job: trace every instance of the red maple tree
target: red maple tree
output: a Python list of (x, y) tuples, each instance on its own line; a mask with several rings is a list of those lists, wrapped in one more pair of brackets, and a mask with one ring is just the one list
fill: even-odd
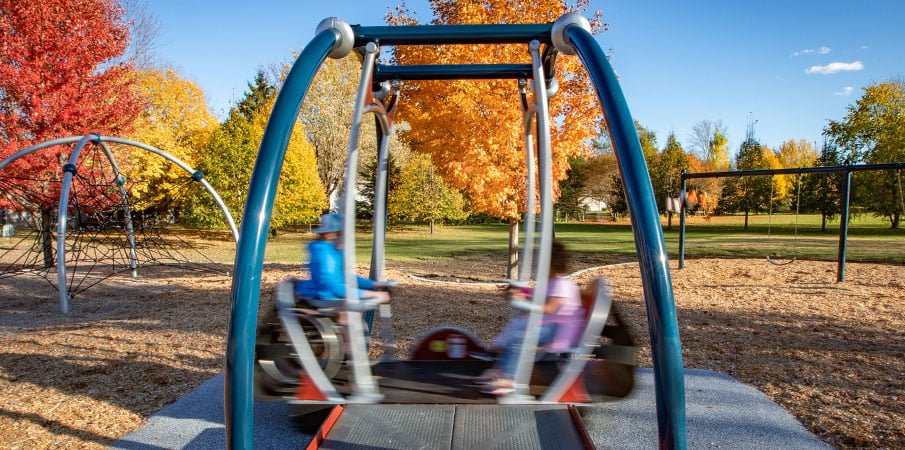
[[(132, 87), (131, 64), (114, 60), (123, 54), (129, 42), (129, 28), (123, 8), (114, 0), (0, 0), (0, 160), (26, 147), (55, 138), (92, 133), (113, 134), (127, 131), (144, 104)], [(26, 160), (6, 168), (8, 176), (45, 176), (50, 173), (59, 173), (61, 161), (70, 151), (59, 147), (51, 151), (37, 152)]]
[[(116, 60), (123, 55), (129, 43), (130, 32), (123, 8), (116, 0), (0, 0), (0, 161), (26, 147), (52, 139), (95, 132), (110, 135), (128, 131), (145, 104), (132, 87), (131, 63)], [(45, 266), (54, 264), (51, 244), (52, 210), (58, 201), (62, 166), (72, 149), (56, 146), (27, 156), (6, 167), (0, 175), (10, 180), (0, 193), (0, 206), (39, 214)], [(97, 164), (81, 164), (92, 172), (103, 169)], [(96, 155), (100, 152), (85, 152)]]

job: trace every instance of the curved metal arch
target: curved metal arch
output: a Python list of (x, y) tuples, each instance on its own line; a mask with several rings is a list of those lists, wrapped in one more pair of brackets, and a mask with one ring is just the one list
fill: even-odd
[[(226, 219), (235, 242), (238, 243), (239, 233), (232, 216), (222, 199), (207, 181), (202, 174), (178, 158), (160, 149), (143, 143), (128, 139), (102, 135), (95, 133), (84, 136), (73, 136), (54, 139), (30, 146), (13, 154), (0, 162), (0, 172), (16, 160), (40, 150), (58, 145), (62, 145), (78, 142), (76, 148), (70, 156), (69, 164), (75, 164), (82, 147), (89, 141), (99, 144), (113, 167), (115, 176), (121, 192), (126, 210), (126, 224), (131, 248), (130, 257), (134, 277), (137, 264), (134, 246), (134, 236), (132, 232), (131, 215), (128, 210), (126, 194), (122, 182), (122, 175), (110, 149), (106, 146), (107, 142), (132, 146), (154, 153), (172, 162), (190, 174), (194, 180), (200, 183), (213, 198)], [(61, 305), (61, 312), (65, 314), (69, 312), (68, 301), (68, 294), (65, 282), (65, 254), (60, 249), (60, 236), (65, 237), (65, 215), (68, 208), (68, 200), (64, 209), (63, 198), (68, 199), (70, 186), (65, 183), (68, 174), (71, 183), (72, 174), (64, 173), (64, 186), (66, 193), (65, 197), (61, 194), (59, 209), (60, 213), (58, 223), (58, 277)]]
[(82, 150), (87, 143), (92, 141), (102, 149), (114, 171), (115, 182), (121, 195), (121, 205), (124, 209), (124, 215), (126, 223), (127, 237), (130, 247), (130, 267), (132, 271), (133, 277), (137, 276), (137, 261), (131, 217), (127, 194), (125, 190), (123, 180), (114, 156), (108, 147), (100, 141), (101, 137), (98, 133), (83, 136), (79, 141), (70, 156), (67, 164), (63, 166), (63, 177), (58, 209), (57, 238), (57, 267), (58, 289), (62, 314), (69, 314), (69, 302), (70, 298), (66, 280), (65, 247), (68, 211), (71, 185), (76, 172), (76, 166)]
[(238, 242), (239, 237), (239, 233), (232, 215), (220, 196), (204, 177), (202, 173), (193, 168), (178, 158), (160, 149), (143, 143), (128, 139), (108, 136), (101, 136), (101, 142), (108, 142), (134, 146), (156, 154), (172, 162), (183, 169), (192, 176), (193, 180), (199, 182), (213, 199), (223, 213), (235, 242)]
[(262, 139), (252, 175), (242, 221), (234, 266), (234, 274), (231, 292), (231, 315), (229, 323), (224, 382), (224, 399), (227, 448), (254, 448), (253, 419), (253, 359), (263, 260), (276, 190), (286, 150), (299, 109), (318, 69), (340, 41), (340, 35), (334, 29), (326, 29), (317, 33), (302, 51), (290, 70), (277, 97)]
[(86, 135), (80, 139), (70, 156), (67, 164), (63, 166), (63, 177), (58, 209), (57, 238), (57, 266), (58, 288), (61, 312), (64, 314), (69, 314), (69, 301), (70, 297), (66, 283), (65, 254), (65, 243), (67, 224), (67, 219), (69, 199), (72, 180), (76, 171), (75, 166), (82, 149), (92, 138), (96, 138), (98, 135)]
[[(601, 48), (587, 29), (566, 25), (560, 29), (588, 71), (606, 115), (628, 200), (647, 307), (653, 354), (660, 448), (685, 448), (684, 378), (678, 329), (666, 251), (649, 175), (634, 125), (614, 72)], [(320, 29), (293, 65), (279, 94), (263, 138), (250, 185), (237, 253), (231, 298), (232, 308), (227, 347), (227, 364), (225, 380), (225, 398), (227, 441), (229, 447), (253, 448), (252, 372), (254, 339), (264, 253), (275, 191), (291, 129), (307, 90), (317, 70), (330, 52), (340, 45), (341, 34), (331, 29)]]
[[(207, 181), (202, 174), (178, 158), (160, 149), (143, 143), (128, 139), (110, 136), (97, 135), (99, 143), (115, 143), (137, 147), (156, 154), (176, 164), (192, 176), (194, 180), (199, 182), (214, 199), (218, 206), (224, 214), (234, 240), (238, 242), (239, 233), (231, 214), (219, 195)], [(48, 141), (28, 147), (14, 154), (0, 162), (0, 171), (17, 159), (39, 150), (57, 145), (63, 145), (81, 140), (84, 136), (72, 136)]]
[(658, 435), (661, 448), (686, 448), (686, 425), (684, 373), (674, 298), (668, 264), (668, 257), (650, 178), (635, 127), (615, 73), (600, 46), (587, 29), (575, 25), (565, 27), (564, 32), (590, 76), (603, 109), (616, 154), (629, 207), (647, 309), (653, 360), (658, 423)]

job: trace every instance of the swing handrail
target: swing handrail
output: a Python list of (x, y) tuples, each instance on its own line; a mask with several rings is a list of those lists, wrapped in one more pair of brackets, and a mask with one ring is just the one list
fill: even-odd
[(514, 391), (502, 399), (501, 403), (516, 403), (535, 400), (529, 392), (529, 383), (533, 369), (539, 336), (539, 331), (543, 314), (542, 309), (545, 304), (548, 280), (545, 275), (549, 272), (553, 237), (552, 190), (552, 152), (550, 140), (550, 120), (548, 99), (542, 61), (540, 54), (540, 41), (534, 40), (529, 45), (529, 52), (532, 58), (535, 92), (535, 107), (537, 123), (537, 144), (541, 218), (541, 227), (535, 271), (537, 275), (532, 301), (534, 308), (530, 311), (513, 380)]
[(352, 360), (352, 371), (354, 376), (353, 391), (350, 401), (375, 401), (382, 398), (378, 386), (371, 375), (371, 369), (368, 362), (367, 347), (365, 340), (363, 313), (357, 308), (361, 300), (358, 296), (358, 287), (355, 269), (355, 203), (357, 195), (356, 180), (358, 160), (358, 140), (370, 86), (370, 77), (379, 49), (375, 43), (370, 42), (366, 46), (352, 120), (348, 145), (343, 201), (343, 268), (346, 290), (347, 324)]

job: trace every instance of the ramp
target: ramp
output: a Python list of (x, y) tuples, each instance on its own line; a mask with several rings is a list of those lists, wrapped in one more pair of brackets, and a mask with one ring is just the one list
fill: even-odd
[(328, 450), (359, 450), (363, 448), (463, 450), (476, 448), (506, 450), (594, 448), (587, 443), (580, 421), (576, 421), (569, 407), (562, 405), (350, 405), (333, 415), (335, 422), (327, 421), (322, 435), (315, 438), (310, 447)]

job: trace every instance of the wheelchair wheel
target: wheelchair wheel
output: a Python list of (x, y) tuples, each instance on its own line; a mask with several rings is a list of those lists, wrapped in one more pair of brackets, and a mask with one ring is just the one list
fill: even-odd
[[(258, 397), (264, 399), (278, 399), (293, 395), (299, 384), (299, 377), (303, 370), (299, 357), (282, 325), (275, 310), (268, 315), (264, 323), (259, 329), (256, 337), (255, 358), (255, 390)], [(327, 318), (296, 315), (296, 318), (304, 331), (306, 339), (326, 376), (330, 378), (337, 374), (342, 365), (344, 350), (342, 335), (333, 321)]]

